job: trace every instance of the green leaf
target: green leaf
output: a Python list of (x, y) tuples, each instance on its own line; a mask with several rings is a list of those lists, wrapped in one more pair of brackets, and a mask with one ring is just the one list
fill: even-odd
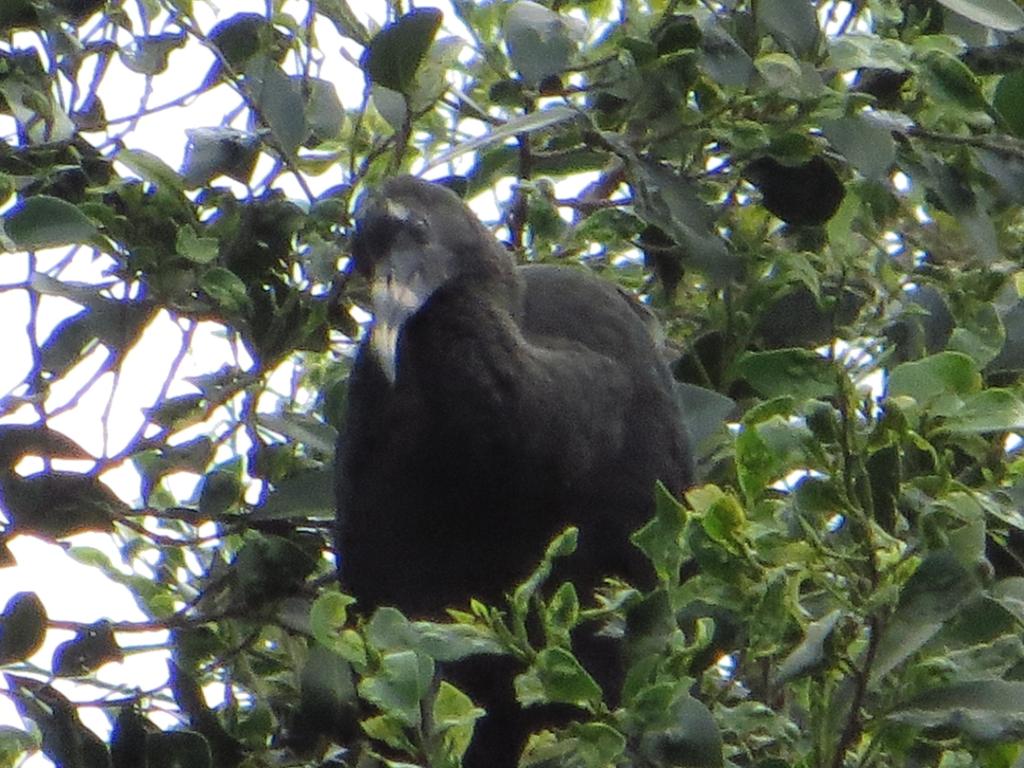
[(929, 730), (942, 729), (947, 732), (962, 733), (975, 740), (990, 743), (1009, 740), (1018, 741), (1024, 733), (1024, 682), (992, 679), (958, 682), (924, 691), (889, 716), (890, 720)]
[(304, 446), (332, 457), (339, 434), (336, 430), (313, 415), (288, 411), (277, 413), (258, 413), (255, 417), (260, 425)]
[(21, 729), (5, 725), (0, 725), (0, 765), (20, 765), (20, 759), (27, 753), (38, 747), (37, 739), (31, 734)]
[(832, 65), (841, 70), (851, 70), (861, 68), (883, 68), (898, 72), (909, 69), (911, 60), (911, 49), (906, 43), (895, 39), (882, 39), (867, 35), (845, 35), (828, 39), (829, 52)]
[(878, 644), (875, 661), (871, 668), (871, 682), (875, 685), (889, 672), (915, 653), (939, 631), (947, 621), (956, 616), (966, 602), (977, 593), (977, 583), (951, 551), (940, 550), (927, 555), (903, 587), (896, 610), (886, 624), (885, 631)]
[(37, 456), (52, 459), (87, 460), (93, 458), (79, 444), (64, 434), (40, 423), (33, 424), (0, 424), (0, 472), (8, 471), (17, 465), (25, 456)]
[(427, 169), (446, 164), (455, 158), (469, 152), (474, 152), (493, 143), (501, 142), (521, 134), (529, 134), (577, 117), (577, 111), (569, 107), (557, 105), (525, 114), (509, 120), (487, 133), (464, 142), (430, 160)]
[(760, 0), (757, 6), (757, 20), (777, 39), (781, 42), (790, 44), (797, 54), (802, 55), (812, 53), (816, 48), (820, 32), (813, 5), (803, 0)]
[(469, 746), (473, 733), (475, 721), (486, 714), (483, 710), (477, 707), (467, 695), (446, 681), (441, 681), (433, 705), (433, 725), (436, 733), (443, 734), (446, 751), (456, 757), (461, 757)]
[(655, 514), (653, 519), (632, 535), (631, 540), (651, 561), (660, 579), (664, 582), (675, 583), (683, 558), (681, 539), (686, 523), (686, 510), (664, 485), (659, 482), (655, 491), (656, 495)]
[(727, 494), (723, 494), (705, 511), (701, 519), (702, 527), (712, 541), (733, 551), (738, 551), (737, 544), (743, 541), (747, 522), (744, 510), (736, 498)]
[(839, 621), (844, 615), (837, 609), (807, 626), (803, 641), (791, 651), (781, 663), (775, 673), (772, 684), (778, 686), (798, 677), (806, 675), (822, 667), (829, 657), (828, 644)]
[[(908, 300), (894, 322), (885, 332), (898, 346), (906, 359), (915, 359), (927, 353), (936, 353), (946, 349), (956, 325), (948, 302), (942, 293), (928, 284), (902, 293)], [(978, 360), (977, 347), (969, 347), (949, 350), (963, 352), (973, 359)]]
[(1010, 431), (1024, 429), (1024, 404), (1016, 394), (1009, 390), (993, 388), (985, 390), (965, 399), (963, 406), (943, 422), (943, 427), (955, 433), (978, 433)]
[(1004, 677), (1016, 666), (1024, 661), (1024, 642), (1020, 637), (1010, 634), (999, 637), (993, 641), (970, 646), (961, 650), (948, 651), (943, 660), (952, 664), (957, 670), (960, 676), (978, 678), (985, 677), (989, 678)]
[(319, 563), (321, 540), (312, 534), (299, 531), (283, 536), (267, 534), (247, 540), (232, 564), (233, 569), (240, 591), (245, 598), (252, 601), (267, 600), (279, 595), (291, 595), (303, 586), (305, 579), (313, 573)]
[(30, 0), (6, 0), (0, 6), (0, 31), (7, 32), (15, 28), (38, 24), (35, 8)]
[(183, 47), (188, 38), (184, 32), (178, 32), (150, 36), (136, 37), (130, 46), (117, 48), (121, 62), (133, 72), (152, 76), (165, 71), (168, 65), (168, 59), (171, 52), (176, 49)]
[(363, 667), (366, 663), (366, 654), (363, 642), (359, 635), (345, 626), (348, 619), (348, 607), (356, 602), (355, 598), (338, 592), (325, 592), (315, 600), (310, 610), (310, 630), (318, 643), (354, 664)]
[(767, 485), (775, 480), (781, 470), (781, 463), (761, 436), (757, 428), (752, 426), (745, 426), (736, 439), (735, 445), (739, 486), (747, 499), (756, 499)]
[(0, 172), (0, 206), (6, 205), (7, 201), (12, 197), (15, 191), (15, 182), (13, 177), (9, 174), (4, 172)]
[[(241, 12), (218, 22), (209, 33), (209, 40), (220, 53), (225, 61), (236, 73), (241, 71), (245, 64), (261, 52), (275, 54), (279, 44), (278, 33), (270, 20), (258, 13)], [(214, 71), (220, 71), (220, 61), (215, 64)]]
[(201, 734), (191, 731), (182, 730), (148, 734), (146, 738), (146, 765), (150, 768), (211, 768), (213, 763), (210, 746), (206, 738)]
[(202, 394), (188, 394), (165, 399), (152, 407), (145, 410), (146, 417), (152, 423), (170, 430), (176, 430), (188, 425), (193, 424), (202, 419), (206, 411), (207, 401)]
[(82, 546), (72, 546), (67, 549), (68, 556), (75, 561), (89, 567), (98, 569), (106, 573), (112, 573), (116, 570), (108, 554), (94, 547)]
[(645, 734), (641, 740), (641, 753), (654, 764), (678, 766), (682, 768), (718, 768), (724, 764), (722, 737), (714, 717), (705, 705), (691, 696), (685, 694), (672, 706), (671, 715), (678, 725)]
[(442, 22), (443, 16), (441, 11), (431, 8), (420, 8), (402, 16), (375, 35), (363, 55), (360, 64), (372, 82), (407, 96), (411, 94), (417, 72)]
[(22, 718), (32, 721), (41, 738), (42, 753), (60, 768), (104, 768), (109, 765), (110, 757), (107, 747), (99, 737), (81, 723), (76, 709), (72, 702), (51, 686), (34, 679), (8, 674), (4, 674), (7, 691), (6, 697), (12, 700)]
[(982, 380), (974, 362), (969, 356), (958, 352), (944, 352), (918, 360), (901, 364), (890, 372), (887, 389), (889, 397), (908, 396), (923, 404), (942, 395), (949, 394), (965, 395), (976, 392), (981, 388)]
[(301, 697), (299, 716), (305, 715), (319, 723), (326, 722), (339, 723), (353, 720), (359, 707), (352, 668), (346, 658), (320, 645), (313, 645), (309, 650), (300, 675)]
[(320, 141), (329, 141), (339, 135), (345, 116), (344, 108), (339, 98), (336, 87), (331, 81), (319, 78), (307, 78), (307, 85), (309, 91), (308, 100), (306, 106), (306, 121), (313, 136)]
[(417, 72), (412, 89), (407, 98), (407, 106), (412, 114), (418, 115), (427, 112), (449, 88), (448, 74), (454, 69), (460, 67), (459, 58), (465, 45), (461, 38), (449, 36), (438, 40), (431, 45)]
[(579, 620), (579, 599), (572, 583), (564, 582), (545, 607), (544, 626), (548, 637), (557, 640), (560, 644), (568, 645), (570, 631), (575, 627)]
[(85, 353), (95, 348), (93, 343), (99, 336), (99, 326), (103, 318), (99, 313), (85, 309), (60, 322), (39, 349), (43, 370), (61, 375), (78, 362)]
[(347, 621), (347, 607), (356, 602), (355, 598), (345, 594), (336, 592), (325, 592), (316, 599), (311, 607), (310, 616), (311, 630), (315, 639), (322, 644), (329, 647), (331, 642), (337, 635), (339, 630)]
[(75, 206), (61, 199), (43, 195), (37, 195), (27, 199), (0, 219), (5, 233), (19, 250), (30, 250), (89, 242), (98, 233), (95, 224)]
[(581, 723), (574, 731), (579, 741), (579, 751), (587, 761), (587, 765), (597, 766), (616, 765), (620, 757), (624, 754), (626, 746), (626, 737), (616, 729), (604, 723), (598, 722)]
[(759, 55), (754, 62), (755, 68), (768, 88), (789, 93), (799, 89), (800, 82), (803, 76), (803, 72), (798, 61), (788, 54), (777, 52), (771, 52)]
[(571, 704), (593, 711), (602, 701), (602, 691), (596, 682), (569, 651), (561, 648), (546, 648), (539, 653), (534, 663), (533, 668), (541, 685), (547, 700), (553, 702)]
[(258, 135), (228, 127), (205, 127), (186, 130), (188, 141), (182, 169), (183, 183), (186, 187), (192, 188), (205, 185), (218, 176), (223, 175), (244, 184), (250, 180), (258, 158), (260, 144)]
[(507, 652), (489, 630), (475, 625), (425, 622), (413, 622), (412, 627), (415, 633), (415, 647), (437, 661), (442, 662), (456, 661), (469, 656), (483, 654), (503, 654)]
[(755, 500), (772, 483), (781, 479), (792, 470), (805, 468), (809, 460), (808, 447), (813, 441), (810, 430), (781, 416), (775, 416), (753, 425), (745, 423), (735, 442), (738, 478), (745, 497), (749, 500)]
[(976, 257), (987, 263), (991, 263), (1002, 257), (995, 226), (987, 208), (966, 177), (940, 156), (926, 152), (921, 159), (921, 164), (907, 163), (908, 170), (914, 172), (928, 188), (937, 194), (946, 210), (974, 247)]
[(713, 390), (677, 381), (675, 385), (676, 399), (680, 406), (680, 413), (685, 415), (686, 428), (692, 444), (699, 450), (711, 437), (722, 432), (728, 419), (737, 409), (737, 404), (733, 399)]
[(518, 0), (508, 9), (503, 26), (503, 32), (511, 63), (528, 86), (535, 86), (547, 77), (560, 73), (567, 67), (576, 48), (575, 42), (571, 39), (569, 26), (562, 16), (531, 0)]
[(149, 721), (135, 706), (128, 704), (121, 707), (111, 731), (110, 741), (111, 761), (114, 768), (125, 768), (132, 765), (146, 765), (147, 761), (145, 751)]
[(334, 477), (332, 469), (327, 465), (316, 468), (305, 469), (274, 484), (265, 501), (251, 513), (250, 520), (284, 520), (297, 518), (312, 519), (333, 519), (335, 514)]
[(417, 645), (417, 635), (411, 623), (401, 612), (394, 608), (386, 606), (377, 609), (371, 618), (366, 629), (367, 638), (372, 645), (380, 650), (393, 651), (414, 649)]
[(177, 172), (156, 155), (145, 150), (131, 149), (124, 149), (118, 153), (116, 157), (117, 161), (123, 164), (145, 181), (173, 190), (182, 191), (182, 179)]
[(578, 529), (574, 527), (570, 526), (557, 536), (548, 546), (545, 552), (545, 560), (552, 561), (558, 558), (566, 557), (575, 553), (578, 545)]
[(13, 595), (8, 601), (0, 618), (0, 665), (16, 661), (23, 661), (35, 653), (41, 646), (46, 634), (47, 616), (45, 608), (36, 594), (32, 592), (20, 592)]
[(395, 131), (401, 131), (410, 113), (407, 97), (397, 91), (386, 88), (378, 84), (373, 84), (371, 88), (372, 103), (376, 110)]
[(130, 512), (130, 508), (102, 482), (94, 476), (52, 470), (25, 477), (13, 473), (0, 477), (5, 513), (20, 532), (34, 534), (46, 539), (61, 538), (86, 531), (109, 531), (112, 527), (112, 521)]
[(1024, 27), (1024, 10), (1013, 0), (938, 0), (942, 5), (983, 26), (993, 29), (1006, 32), (1014, 32)]
[(512, 603), (516, 613), (521, 617), (525, 616), (531, 598), (543, 585), (550, 575), (554, 560), (561, 557), (565, 557), (574, 553), (578, 542), (578, 529), (570, 526), (557, 536), (548, 546), (542, 561), (526, 580), (517, 586), (513, 592)]
[(205, 517), (216, 517), (230, 510), (239, 502), (243, 489), (239, 472), (237, 466), (215, 469), (204, 476), (200, 486), (198, 508), (201, 515)]
[[(1024, 159), (993, 149), (978, 148), (974, 152), (983, 171), (993, 178), (999, 193), (1017, 205), (1024, 202)], [(1007, 126), (1012, 129), (1012, 122)]]
[[(365, 733), (372, 739), (383, 742), (394, 749), (399, 750), (408, 754), (416, 753), (416, 747), (406, 733), (406, 725), (398, 718), (390, 714), (366, 718), (360, 723)], [(391, 768), (409, 768), (408, 764), (392, 762)]]
[(993, 98), (993, 105), (1003, 118), (1012, 131), (1020, 137), (1024, 137), (1024, 68), (1003, 76), (996, 86)]
[(697, 184), (666, 164), (646, 159), (631, 159), (627, 164), (635, 194), (634, 204), (637, 212), (644, 220), (664, 231), (684, 251), (684, 265), (696, 267), (717, 282), (726, 282), (742, 273), (742, 264), (727, 246), (716, 230), (714, 213), (701, 198)]
[(424, 621), (410, 622), (399, 610), (389, 607), (381, 607), (375, 611), (366, 629), (367, 641), (377, 649), (386, 651), (415, 650), (441, 662), (455, 661), (470, 655), (485, 654), (501, 654), (505, 652), (502, 646), (489, 631), (477, 625), (457, 624), (444, 624)]
[(882, 181), (888, 178), (892, 166), (896, 159), (896, 146), (890, 129), (871, 117), (869, 113), (862, 113), (822, 123), (822, 131), (831, 144), (849, 160), (850, 164), (867, 178)]
[(956, 57), (937, 50), (927, 51), (923, 59), (924, 66), (922, 71), (933, 94), (954, 103), (967, 110), (988, 110), (988, 104), (982, 93), (980, 81), (968, 67)]
[(354, 40), (364, 46), (369, 42), (370, 36), (365, 27), (346, 0), (318, 0), (316, 11), (330, 20), (341, 35)]
[(754, 66), (751, 57), (740, 45), (733, 36), (728, 33), (722, 24), (711, 21), (703, 28), (700, 65), (718, 84), (744, 88), (748, 86), (754, 73)]
[(245, 283), (236, 275), (225, 267), (215, 266), (206, 270), (201, 276), (199, 282), (201, 287), (221, 308), (230, 313), (242, 313), (251, 308), (251, 302), (247, 293)]
[(412, 651), (385, 653), (381, 658), (380, 668), (376, 674), (364, 678), (359, 682), (358, 689), (360, 696), (409, 727), (419, 727), (421, 718), (420, 701), (429, 690), (434, 670), (433, 661), (428, 657)]
[(743, 414), (742, 423), (744, 427), (753, 427), (759, 424), (775, 419), (787, 419), (794, 414), (796, 403), (794, 399), (786, 394), (757, 404), (751, 407)]
[(770, 398), (785, 396), (807, 399), (826, 397), (834, 393), (838, 385), (835, 366), (831, 362), (816, 352), (801, 348), (790, 348), (760, 352), (749, 352), (742, 355), (735, 363), (735, 374), (744, 379), (763, 396)]
[(54, 651), (51, 665), (55, 675), (64, 676), (83, 676), (97, 669), (105, 663), (113, 661), (118, 662), (123, 661), (124, 654), (115, 637), (109, 621), (101, 620), (78, 631), (73, 639), (60, 644)]
[(992, 591), (993, 598), (1020, 622), (1024, 622), (1024, 577), (1009, 577), (1001, 580), (994, 585)]
[(260, 115), (270, 130), (278, 145), (286, 155), (293, 156), (298, 147), (307, 138), (307, 128), (305, 116), (305, 103), (301, 90), (301, 83), (287, 75), (275, 61), (263, 55), (257, 55), (247, 62), (245, 69), (245, 80)]
[(219, 249), (219, 241), (215, 238), (199, 237), (190, 226), (183, 226), (178, 229), (176, 240), (176, 252), (181, 256), (197, 264), (209, 264), (218, 257)]

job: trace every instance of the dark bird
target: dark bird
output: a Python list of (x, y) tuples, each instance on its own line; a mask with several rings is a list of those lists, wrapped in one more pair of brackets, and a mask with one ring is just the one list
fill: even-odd
[(743, 175), (760, 189), (763, 207), (788, 224), (799, 226), (817, 226), (826, 223), (837, 211), (845, 196), (844, 185), (828, 161), (818, 155), (805, 162), (795, 165), (786, 165), (770, 156), (761, 157), (747, 164)]
[[(451, 190), (405, 175), (388, 180), (365, 198), (358, 212), (353, 247), (356, 268), (371, 278), (375, 321), (358, 354), (349, 385), (347, 417), (338, 450), (338, 549), (342, 584), (365, 614), (382, 605), (395, 606), (414, 618), (443, 618), (445, 607), (465, 607), (471, 596), (495, 605), (538, 564), (547, 543), (569, 524), (579, 527), (579, 550), (564, 562), (553, 583), (571, 579), (584, 600), (605, 576), (619, 576), (642, 588), (654, 585), (653, 570), (628, 537), (652, 516), (656, 480), (678, 493), (692, 481), (691, 460), (669, 370), (660, 354), (647, 311), (620, 290), (578, 267), (538, 265), (516, 267), (512, 257)], [(489, 715), (478, 723), (466, 766), (514, 766), (526, 734), (517, 718), (510, 671), (495, 672), (487, 682), (472, 676), (496, 666), (490, 661), (456, 677)]]

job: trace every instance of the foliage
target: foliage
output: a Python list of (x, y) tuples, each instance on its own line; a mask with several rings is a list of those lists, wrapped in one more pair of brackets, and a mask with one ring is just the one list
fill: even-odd
[[(511, 654), (524, 664), (515, 686), (522, 702), (563, 701), (579, 707), (578, 723), (535, 735), (524, 765), (661, 766), (1024, 765), (1024, 516), (1020, 431), (1024, 430), (1024, 119), (1024, 13), (1010, 0), (689, 3), (672, 1), (454, 2), (446, 13), (389, 2), (382, 29), (344, 0), (266, 5), (268, 15), (242, 12), (206, 27), (191, 0), (6, 0), (0, 4), (0, 113), (10, 130), (0, 148), (2, 215), (6, 294), (24, 301), (29, 316), (23, 381), (3, 399), (0, 450), (5, 542), (19, 535), (69, 542), (69, 554), (129, 588), (150, 620), (71, 626), (31, 593), (15, 594), (0, 617), (0, 663), (26, 728), (0, 728), (0, 761), (40, 750), (61, 766), (354, 765), (358, 758), (454, 767), (481, 712), (454, 684), (433, 681), (445, 662), (474, 653)], [(360, 618), (334, 584), (330, 547), (331, 461), (358, 307), (367, 306), (367, 287), (345, 267), (348, 219), (357, 192), (394, 172), (443, 166), (471, 198), (498, 187), (503, 235), (519, 259), (579, 263), (648, 298), (666, 327), (682, 401), (702, 455), (701, 483), (679, 500), (660, 490), (657, 517), (635, 535), (663, 582), (651, 595), (612, 582), (596, 597), (546, 580), (552, 558), (569, 556), (575, 542), (568, 531), (505, 606), (455, 606), (447, 623), (417, 622), (388, 609)], [(165, 379), (133, 435), (90, 451), (58, 428), (60, 417), (85, 406), (111, 415), (127, 365), (163, 323), (177, 333)], [(182, 168), (132, 144), (146, 117), (214, 92), (231, 105), (220, 125), (194, 127)], [(595, 620), (625, 633), (630, 666), (619, 704), (572, 656), (571, 628)], [(170, 676), (158, 691), (102, 684), (96, 670), (133, 652), (137, 632), (166, 629)], [(152, 85), (173, 78), (176, 61), (206, 50), (213, 64), (188, 94), (167, 105), (150, 103)], [(323, 71), (332, 34), (367, 77), (362, 100), (343, 99)], [(220, 370), (185, 380), (182, 367), (191, 343), (214, 327), (229, 344)], [(107, 119), (114, 69), (145, 84), (137, 116)], [(127, 464), (141, 477), (138, 498), (120, 498), (102, 478)], [(98, 738), (78, 717), (82, 703), (101, 706), (113, 729)], [(35, 652), (55, 626), (76, 633), (47, 660)], [(77, 543), (82, 531), (107, 532), (117, 556)], [(86, 680), (106, 693), (85, 702), (68, 679)], [(217, 681), (226, 694), (211, 705), (203, 691)], [(198, 479), (191, 497), (174, 480)]]

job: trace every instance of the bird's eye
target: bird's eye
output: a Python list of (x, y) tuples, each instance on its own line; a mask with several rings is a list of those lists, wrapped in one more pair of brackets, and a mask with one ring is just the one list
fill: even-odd
[(415, 216), (410, 218), (407, 224), (409, 233), (415, 241), (421, 244), (428, 243), (430, 232), (429, 222), (425, 217), (419, 216)]

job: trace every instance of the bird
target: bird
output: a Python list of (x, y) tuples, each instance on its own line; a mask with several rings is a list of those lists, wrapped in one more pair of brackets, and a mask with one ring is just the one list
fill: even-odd
[[(571, 580), (580, 595), (588, 595), (610, 576), (644, 589), (657, 583), (651, 566), (629, 537), (653, 516), (656, 482), (678, 493), (693, 483), (693, 458), (672, 380), (649, 310), (631, 296), (580, 265), (516, 264), (515, 258), (454, 192), (438, 184), (407, 175), (391, 177), (365, 194), (356, 211), (352, 250), (353, 267), (370, 282), (374, 319), (356, 354), (348, 385), (347, 407), (336, 453), (337, 539), (340, 584), (364, 613), (389, 605), (416, 619), (442, 619), (448, 607), (466, 607), (471, 597), (496, 606), (539, 564), (548, 542), (569, 525), (578, 527), (578, 550), (559, 562), (553, 584)], [(467, 661), (456, 664), (455, 676), (488, 714), (478, 722), (464, 766), (515, 766), (528, 723), (517, 712), (508, 665)]]
[(793, 165), (784, 164), (770, 156), (762, 156), (747, 164), (743, 172), (745, 177), (761, 191), (763, 206), (771, 213), (789, 225), (802, 226), (819, 226), (824, 224), (836, 214), (845, 196), (845, 187), (834, 169), (822, 156), (817, 155), (805, 162)]

